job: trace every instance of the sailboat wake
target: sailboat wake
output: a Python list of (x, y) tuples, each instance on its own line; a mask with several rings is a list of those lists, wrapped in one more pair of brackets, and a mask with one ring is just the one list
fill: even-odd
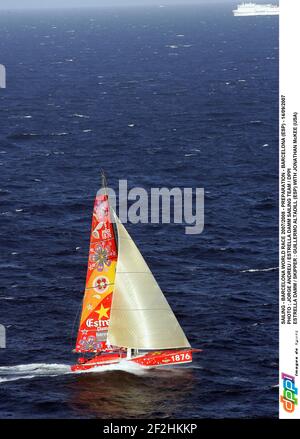
[[(54, 377), (72, 374), (72, 376), (77, 375), (81, 375), (112, 372), (124, 372), (138, 376), (147, 375), (151, 372), (155, 372), (157, 368), (151, 368), (147, 369), (134, 362), (129, 362), (125, 360), (122, 360), (116, 364), (104, 365), (87, 370), (71, 371), (70, 364), (48, 363), (37, 363), (0, 367), (0, 383), (8, 382), (25, 379), (30, 379), (48, 377)], [(168, 368), (168, 373), (179, 371), (179, 367), (172, 366)], [(195, 365), (186, 365), (183, 369), (189, 369), (198, 368)]]
[(70, 373), (70, 366), (65, 364), (60, 364), (52, 363), (54, 364), (35, 363), (30, 364), (9, 366), (0, 367), (0, 383), (4, 382), (13, 381), (21, 379), (29, 379), (39, 377), (48, 376), (55, 376)]
[(147, 373), (147, 370), (138, 364), (133, 362), (129, 362), (124, 359), (119, 362), (119, 363), (107, 365), (102, 365), (97, 367), (93, 367), (93, 368), (86, 371), (78, 371), (75, 373), (85, 373), (87, 372), (92, 373), (115, 371), (121, 371), (129, 373), (136, 375), (143, 375)]
[[(42, 377), (55, 377), (60, 375), (75, 374), (71, 370), (69, 364), (60, 364), (54, 363), (50, 364), (40, 363), (32, 363), (32, 364), (9, 366), (0, 367), (0, 383), (5, 382), (14, 381), (22, 379), (30, 379)], [(99, 373), (114, 371), (121, 371), (138, 375), (142, 375), (146, 373), (146, 370), (137, 364), (126, 362), (128, 361), (121, 361), (120, 363), (103, 366), (95, 367), (91, 370), (79, 371), (75, 372), (76, 374)]]

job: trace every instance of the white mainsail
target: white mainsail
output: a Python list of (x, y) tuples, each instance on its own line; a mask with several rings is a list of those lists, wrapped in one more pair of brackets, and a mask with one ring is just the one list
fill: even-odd
[(154, 277), (144, 259), (130, 236), (114, 212), (118, 236), (118, 257), (115, 280), (115, 287), (113, 295), (108, 333), (109, 343), (114, 346), (138, 349), (167, 349), (191, 347), (175, 316)]

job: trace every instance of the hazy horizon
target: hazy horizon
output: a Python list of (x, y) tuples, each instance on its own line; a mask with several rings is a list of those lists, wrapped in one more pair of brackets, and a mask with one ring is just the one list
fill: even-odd
[(53, 9), (76, 8), (100, 7), (127, 6), (155, 6), (190, 5), (218, 3), (235, 3), (235, 0), (85, 0), (44, 0), (42, 5), (40, 0), (1, 0), (0, 10), (14, 10), (18, 9), (22, 10), (31, 9)]

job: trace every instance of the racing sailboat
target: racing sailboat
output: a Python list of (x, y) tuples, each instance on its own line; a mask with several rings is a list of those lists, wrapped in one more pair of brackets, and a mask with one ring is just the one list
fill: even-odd
[(83, 354), (87, 357), (79, 356), (77, 364), (70, 367), (72, 371), (85, 370), (126, 360), (147, 368), (175, 364), (188, 363), (192, 361), (192, 352), (201, 351), (192, 348), (160, 288), (143, 257), (127, 231), (109, 204), (109, 198), (103, 189), (97, 193), (94, 204), (86, 284), (75, 350), (78, 354)]

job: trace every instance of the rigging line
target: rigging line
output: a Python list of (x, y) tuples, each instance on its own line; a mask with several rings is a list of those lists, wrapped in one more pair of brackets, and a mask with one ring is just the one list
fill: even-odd
[(130, 272), (120, 271), (116, 271), (116, 274), (149, 274), (153, 276), (154, 275), (150, 272), (152, 271), (138, 271), (140, 272), (134, 271), (136, 272), (132, 271)]
[[(70, 287), (70, 284), (56, 284), (54, 285), (45, 285), (44, 287), (46, 288), (66, 288)], [(39, 284), (30, 284), (26, 286), (29, 288), (39, 287), (39, 288), (43, 287)], [(94, 287), (86, 287), (85, 286), (84, 291), (88, 289), (92, 289), (99, 288), (96, 286)], [(10, 288), (13, 286), (9, 285), (6, 285), (2, 288)], [(107, 286), (114, 285), (114, 283), (108, 283)], [(30, 298), (37, 298), (41, 296), (39, 296), (33, 296)], [(76, 289), (76, 286), (73, 286), (72, 289)], [(23, 296), (26, 297), (28, 296)], [(103, 276), (105, 276), (104, 274)]]
[[(111, 261), (116, 260), (116, 255), (109, 255), (108, 254), (107, 259)], [(90, 262), (92, 264), (96, 264), (97, 267), (97, 262), (91, 261), (89, 257), (88, 262)], [(108, 268), (110, 265), (109, 263), (109, 265), (105, 262), (103, 262), (103, 265), (106, 265)], [(94, 254), (90, 255), (93, 256), (93, 255)]]
[(107, 187), (107, 181), (104, 170), (102, 168), (101, 171), (101, 185), (105, 192), (105, 194), (107, 197), (108, 200)]
[[(95, 328), (93, 329), (88, 329), (80, 330), (80, 332), (86, 331), (87, 332), (95, 332), (95, 329)], [(96, 332), (104, 334), (103, 333), (109, 332), (106, 330), (108, 329), (103, 329), (105, 330), (97, 331), (96, 329)]]
[(118, 311), (151, 311), (170, 311), (170, 309), (173, 314), (173, 312), (171, 308), (129, 308), (115, 308), (114, 306), (113, 311), (117, 310)]
[(103, 169), (101, 169), (101, 181), (102, 187), (104, 190), (105, 194), (107, 198), (108, 205), (109, 211), (109, 223), (111, 224), (113, 231), (113, 235), (115, 235), (111, 238), (114, 240), (117, 247), (118, 249), (118, 235), (116, 229), (116, 219), (115, 217), (116, 215), (110, 204), (109, 195), (108, 196), (107, 186), (108, 184), (105, 173)]
[[(95, 244), (97, 244), (101, 242), (101, 243), (104, 242), (111, 240), (114, 240), (114, 238), (112, 237), (104, 239), (97, 239), (93, 238), (95, 239)], [(114, 224), (112, 222), (108, 221), (110, 224)]]
[[(96, 286), (94, 287), (86, 287), (85, 290), (95, 289), (99, 288)], [(115, 284), (115, 283), (107, 283), (106, 286), (116, 285)]]

